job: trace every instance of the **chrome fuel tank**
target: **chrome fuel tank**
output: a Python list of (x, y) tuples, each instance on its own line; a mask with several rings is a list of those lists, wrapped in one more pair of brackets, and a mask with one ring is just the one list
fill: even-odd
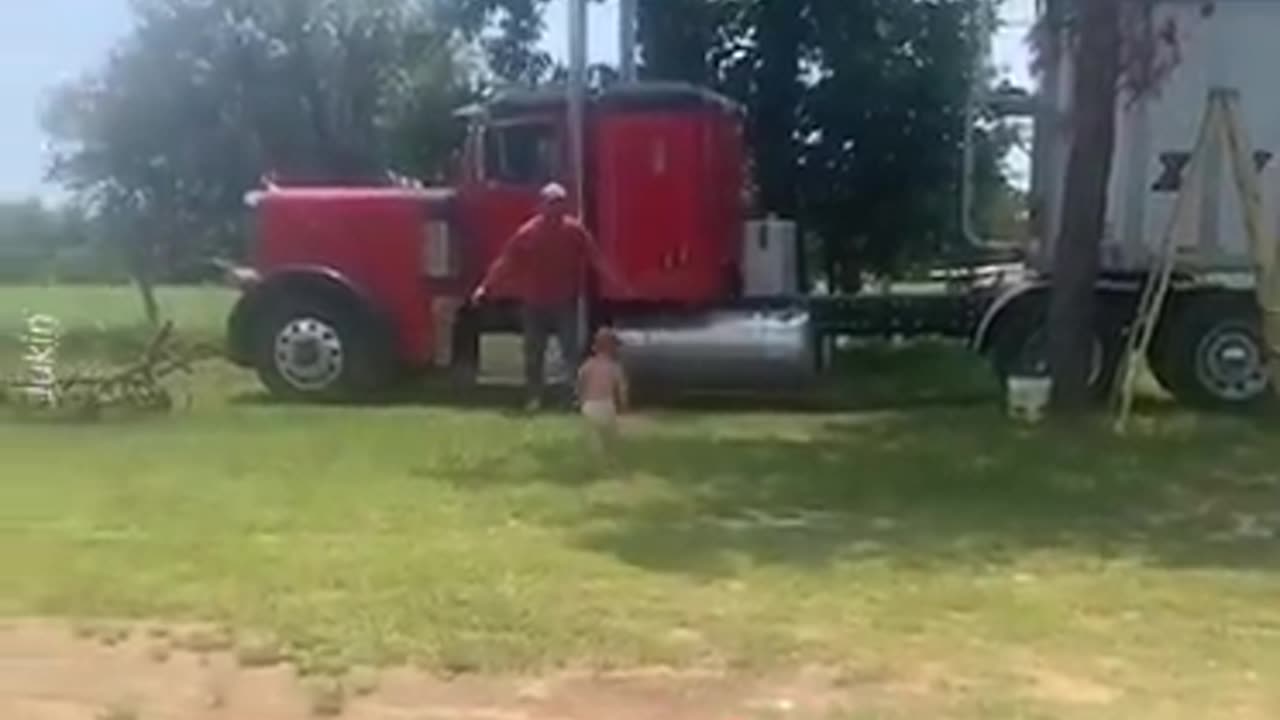
[(804, 310), (721, 310), (692, 315), (654, 317), (619, 321), (615, 326), (623, 345), (622, 356), (625, 367), (636, 383), (668, 385), (674, 387), (744, 389), (801, 385), (813, 381), (818, 373), (818, 357), (810, 312)]

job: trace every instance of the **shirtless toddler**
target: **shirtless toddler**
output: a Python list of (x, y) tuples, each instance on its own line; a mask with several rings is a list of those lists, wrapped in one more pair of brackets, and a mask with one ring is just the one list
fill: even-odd
[(627, 410), (629, 391), (625, 373), (618, 359), (620, 343), (615, 333), (606, 327), (595, 334), (592, 347), (592, 355), (579, 370), (577, 381), (577, 393), (583, 415), (587, 422), (594, 446), (600, 455), (610, 454), (617, 438), (619, 415)]

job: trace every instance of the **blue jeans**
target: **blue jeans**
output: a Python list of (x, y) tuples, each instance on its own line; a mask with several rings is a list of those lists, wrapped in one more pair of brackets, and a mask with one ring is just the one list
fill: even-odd
[(578, 309), (576, 301), (562, 305), (543, 307), (525, 305), (522, 309), (523, 346), (526, 391), (531, 401), (542, 401), (545, 384), (545, 361), (549, 340), (554, 334), (559, 345), (562, 358), (571, 374), (582, 359), (578, 325)]

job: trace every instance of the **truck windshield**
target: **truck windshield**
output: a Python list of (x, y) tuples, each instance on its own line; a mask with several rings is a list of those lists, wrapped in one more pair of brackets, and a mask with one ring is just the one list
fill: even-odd
[(553, 125), (549, 123), (521, 123), (491, 127), (486, 134), (485, 151), (485, 170), (487, 179), (509, 184), (537, 186), (553, 180), (558, 176), (559, 154), (559, 142)]

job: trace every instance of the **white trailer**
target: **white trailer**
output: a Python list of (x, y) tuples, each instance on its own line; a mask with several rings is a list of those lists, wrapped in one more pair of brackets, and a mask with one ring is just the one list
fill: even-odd
[[(1156, 7), (1156, 26), (1172, 28), (1175, 41), (1164, 49), (1173, 66), (1156, 91), (1141, 98), (1120, 97), (1117, 116), (1117, 141), (1102, 248), (1092, 382), (1097, 392), (1105, 392), (1112, 383), (1138, 296), (1162, 245), (1199, 131), (1210, 91), (1221, 87), (1239, 93), (1243, 126), (1254, 146), (1251, 153), (1262, 172), (1263, 194), (1273, 208), (1280, 185), (1280, 87), (1280, 0), (1162, 0)], [(1232, 408), (1250, 407), (1270, 395), (1267, 357), (1254, 290), (1254, 257), (1225, 153), (1216, 153), (1206, 168), (1200, 227), (1180, 254), (1172, 294), (1146, 360), (1159, 381), (1179, 399), (1201, 405)], [(978, 329), (977, 342), (1003, 374), (1044, 368), (1045, 326), (1053, 253), (1062, 214), (1063, 183), (1071, 140), (1071, 68), (1067, 60), (1046, 68), (1032, 105), (1035, 127), (1031, 190), (1034, 240), (1027, 256), (1033, 279), (1010, 289), (991, 306)]]

